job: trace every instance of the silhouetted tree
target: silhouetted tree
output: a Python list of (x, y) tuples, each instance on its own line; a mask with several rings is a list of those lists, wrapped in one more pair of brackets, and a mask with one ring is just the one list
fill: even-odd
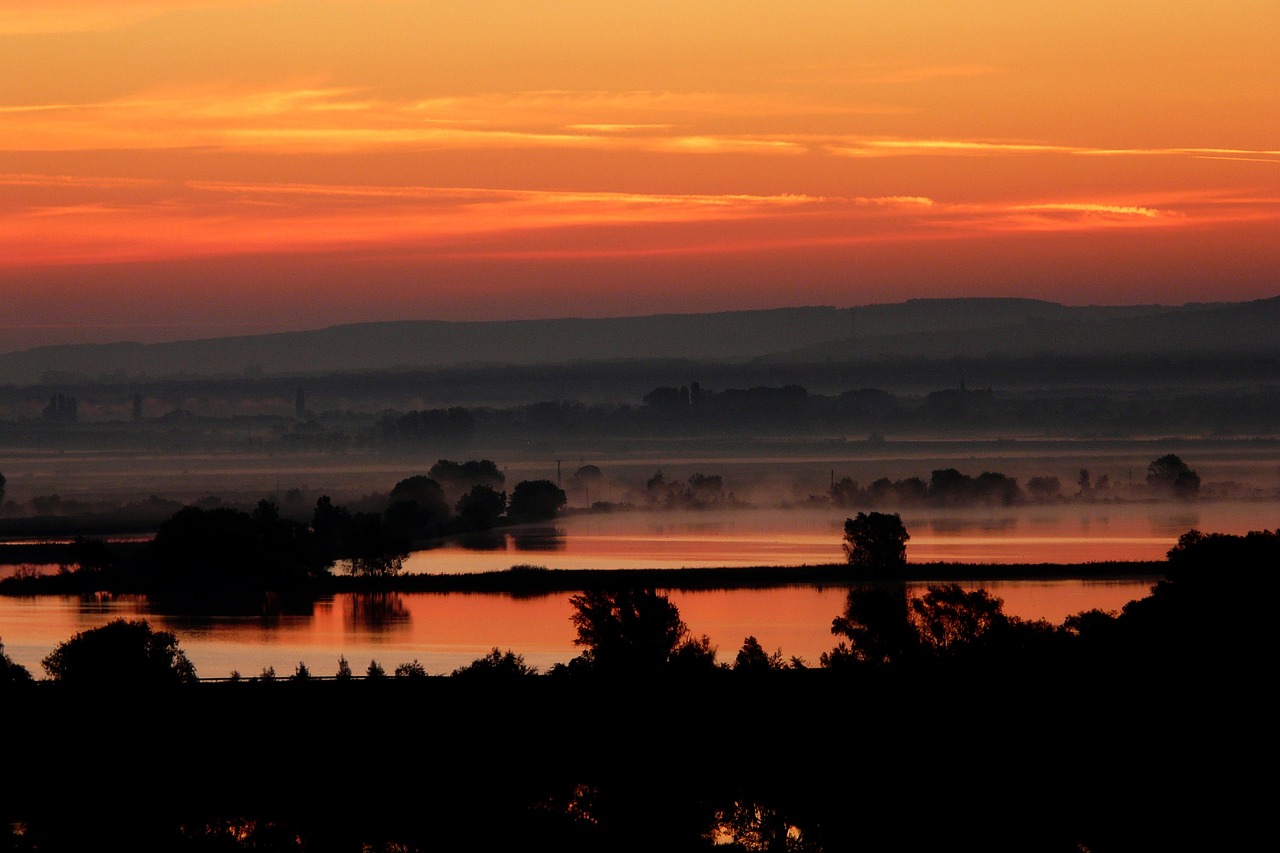
[(2, 640), (0, 642), (0, 692), (11, 686), (31, 683), (32, 679), (30, 672), (24, 667), (16, 663), (5, 653)]
[(311, 526), (316, 538), (316, 547), (332, 561), (348, 555), (351, 545), (351, 533), (352, 513), (345, 507), (334, 505), (328, 494), (318, 498), (313, 510)]
[(1090, 472), (1085, 468), (1081, 468), (1077, 477), (1078, 495), (1083, 498), (1091, 498), (1093, 491)]
[(722, 478), (718, 475), (704, 475), (700, 473), (693, 473), (688, 479), (688, 485), (683, 498), (686, 505), (694, 507), (703, 507), (721, 503), (725, 500), (725, 496)]
[(371, 660), (366, 670), (366, 679), (380, 679), (385, 677), (385, 672), (383, 667), (375, 660)]
[(488, 530), (494, 526), (506, 510), (507, 498), (505, 492), (495, 491), (491, 486), (476, 484), (459, 499), (456, 505), (457, 519), (469, 530)]
[(786, 665), (780, 649), (771, 654), (766, 652), (754, 635), (750, 635), (745, 638), (742, 646), (736, 655), (733, 667), (734, 671), (746, 673), (760, 673), (784, 669)]
[(1056, 476), (1037, 476), (1030, 478), (1027, 482), (1027, 490), (1034, 500), (1043, 501), (1056, 500), (1061, 494), (1061, 482)]
[(495, 646), (486, 656), (479, 658), (464, 666), (456, 669), (452, 672), (451, 676), (469, 679), (513, 679), (537, 674), (537, 668), (526, 664), (524, 658), (510, 650), (502, 652)]
[(905, 587), (900, 584), (889, 587), (877, 587), (849, 591), (846, 599), (845, 612), (832, 621), (831, 633), (845, 637), (830, 653), (823, 653), (819, 662), (825, 667), (841, 666), (852, 662), (878, 664), (897, 663), (915, 656), (919, 652), (920, 640), (909, 618), (910, 609)]
[(316, 546), (314, 536), (307, 525), (280, 518), (273, 504), (260, 500), (252, 514), (226, 507), (205, 510), (192, 506), (181, 509), (161, 525), (147, 550), (145, 560), (152, 583), (161, 590), (207, 593), (211, 591), (227, 592), (289, 587), (326, 573), (331, 562)]
[(165, 686), (192, 683), (196, 680), (195, 669), (180, 648), (174, 634), (164, 631), (153, 631), (146, 620), (133, 621), (117, 619), (101, 627), (81, 632), (59, 645), (41, 663), (51, 679), (62, 683), (78, 685)]
[(416, 679), (428, 677), (425, 668), (416, 658), (413, 661), (400, 663), (395, 668), (394, 673), (394, 677), (399, 678), (409, 678)]
[(1148, 466), (1146, 477), (1146, 483), (1153, 492), (1165, 495), (1172, 495), (1179, 498), (1188, 499), (1195, 497), (1198, 493), (1201, 483), (1199, 476), (1182, 460), (1176, 454), (1168, 454), (1152, 461)]
[(874, 506), (885, 506), (894, 503), (898, 497), (893, 481), (886, 477), (881, 477), (869, 484), (866, 491), (869, 503)]
[(517, 483), (511, 495), (507, 511), (508, 517), (514, 521), (522, 522), (545, 521), (555, 517), (567, 505), (567, 497), (564, 491), (549, 480), (542, 479)]
[(1010, 506), (1021, 502), (1023, 495), (1016, 479), (997, 472), (982, 472), (974, 482), (974, 489), (976, 498), (983, 503), (994, 505)]
[(572, 596), (570, 602), (574, 610), (571, 619), (577, 633), (574, 644), (584, 649), (579, 659), (589, 668), (604, 672), (652, 671), (666, 664), (682, 641), (686, 638), (688, 631), (676, 608), (669, 599), (649, 589), (612, 592), (591, 590)]
[(694, 676), (705, 675), (721, 668), (716, 660), (717, 649), (706, 634), (697, 636), (687, 635), (677, 645), (668, 659), (668, 667), (671, 672), (683, 676)]
[(486, 459), (457, 462), (446, 459), (440, 459), (428, 470), (428, 476), (440, 484), (449, 498), (454, 501), (471, 490), (476, 485), (486, 486), (496, 491), (501, 490), (505, 484), (505, 476), (493, 461)]
[(383, 520), (383, 516), (373, 513), (357, 513), (350, 518), (347, 550), (343, 555), (348, 559), (351, 573), (356, 575), (387, 576), (398, 574), (409, 551), (410, 543), (404, 536), (398, 534)]
[(663, 473), (659, 468), (653, 476), (646, 480), (645, 487), (645, 497), (647, 502), (652, 505), (660, 503), (666, 500), (667, 494), (667, 483)]
[(964, 648), (971, 648), (989, 637), (991, 633), (1007, 625), (1008, 619), (1002, 611), (1002, 600), (981, 589), (967, 591), (955, 583), (928, 587), (925, 595), (911, 599), (909, 619), (915, 628), (923, 648), (939, 656), (953, 654)]
[[(829, 496), (835, 505), (841, 507), (851, 507), (861, 505), (868, 501), (868, 493), (860, 487), (858, 482), (848, 477), (842, 477), (831, 485), (829, 489)], [(883, 482), (889, 482), (886, 478)]]
[(435, 480), (426, 476), (418, 475), (398, 481), (388, 496), (388, 505), (384, 513), (385, 520), (394, 535), (411, 540), (430, 536), (436, 533), (439, 527), (449, 518), (450, 508), (441, 485)]
[(349, 663), (344, 655), (340, 656), (336, 673), (336, 678), (343, 680), (347, 680), (351, 679), (353, 674)]
[(928, 491), (928, 498), (932, 503), (941, 504), (957, 504), (964, 503), (970, 500), (973, 494), (973, 479), (954, 468), (932, 470)]
[(0, 505), (3, 505), (5, 493), (6, 479), (2, 472), (0, 474)]
[(853, 518), (847, 518), (844, 525), (843, 549), (849, 564), (863, 569), (884, 570), (901, 568), (906, 564), (905, 543), (910, 537), (897, 513), (889, 514), (876, 512), (864, 513), (860, 512)]

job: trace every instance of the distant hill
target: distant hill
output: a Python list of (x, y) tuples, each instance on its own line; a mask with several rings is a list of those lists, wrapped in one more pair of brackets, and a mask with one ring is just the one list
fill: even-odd
[(1280, 297), (1243, 303), (1195, 303), (1182, 306), (1072, 307), (1049, 303), (992, 306), (995, 310), (984, 310), (986, 300), (931, 300), (854, 309), (857, 334), (767, 355), (764, 360), (799, 363), (888, 357), (919, 358), (1062, 356), (1134, 356), (1255, 355), (1280, 353)]
[(345, 325), (310, 331), (149, 344), (129, 343), (48, 346), (0, 354), (0, 384), (32, 384), (61, 377), (204, 376), (252, 373), (293, 374), (477, 364), (531, 365), (585, 361), (665, 358), (710, 361), (829, 361), (895, 356), (936, 357), (991, 354), (1230, 353), (1276, 352), (1280, 347), (1280, 298), (1244, 303), (1071, 307), (1037, 299), (924, 299), (851, 308), (806, 307), (696, 314), (671, 314), (636, 317), (476, 322), (404, 321)]

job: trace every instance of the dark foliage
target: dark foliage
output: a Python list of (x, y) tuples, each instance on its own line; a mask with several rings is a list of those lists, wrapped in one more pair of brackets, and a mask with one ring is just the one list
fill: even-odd
[(532, 522), (549, 520), (555, 517), (567, 504), (567, 497), (564, 491), (549, 480), (541, 479), (517, 483), (510, 497), (506, 515), (514, 522)]
[(0, 692), (15, 686), (29, 684), (33, 681), (30, 672), (23, 666), (15, 662), (5, 653), (3, 643), (0, 641)]
[(78, 686), (163, 687), (194, 683), (196, 679), (195, 669), (178, 646), (177, 638), (170, 632), (153, 630), (146, 620), (135, 621), (117, 619), (101, 627), (78, 633), (58, 646), (41, 663), (52, 680), (68, 685)]
[(856, 516), (845, 520), (843, 548), (849, 565), (869, 571), (890, 571), (900, 569), (906, 565), (905, 543), (910, 538), (899, 515), (875, 512), (865, 513), (859, 512)]

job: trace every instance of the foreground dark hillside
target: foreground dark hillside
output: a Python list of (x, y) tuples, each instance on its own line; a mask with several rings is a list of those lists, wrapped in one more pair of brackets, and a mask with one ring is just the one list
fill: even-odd
[[(783, 673), (761, 680), (557, 684), (546, 680), (489, 689), (446, 684), (208, 686), (161, 696), (46, 692), (8, 707), (24, 722), (8, 746), (1, 814), (40, 845), (24, 848), (24, 835), (9, 839), (9, 849), (118, 849), (434, 850), (710, 850), (707, 835), (736, 805), (802, 830), (812, 850), (1168, 850), (1193, 840), (1225, 850), (1259, 827), (1267, 797), (1245, 774), (1265, 729), (1259, 687), (1198, 667), (1132, 672), (1048, 669), (1030, 664), (1010, 671), (888, 674), (841, 679), (822, 671)], [(255, 828), (254, 844), (218, 830)]]

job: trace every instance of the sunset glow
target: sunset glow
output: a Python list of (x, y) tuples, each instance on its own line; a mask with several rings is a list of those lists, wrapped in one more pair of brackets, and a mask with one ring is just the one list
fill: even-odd
[(1081, 3), (1046, 10), (1017, 3), (801, 4), (666, 2), (630, 7), (573, 0), (555, 4), (225, 0), (0, 0), (0, 352), (67, 340), (147, 340), (303, 328), (370, 319), (592, 316), (813, 304), (854, 305), (924, 296), (1019, 295), (1080, 304), (1238, 300), (1275, 296), (1280, 278), (1280, 50), (1280, 7), (1271, 2)]

